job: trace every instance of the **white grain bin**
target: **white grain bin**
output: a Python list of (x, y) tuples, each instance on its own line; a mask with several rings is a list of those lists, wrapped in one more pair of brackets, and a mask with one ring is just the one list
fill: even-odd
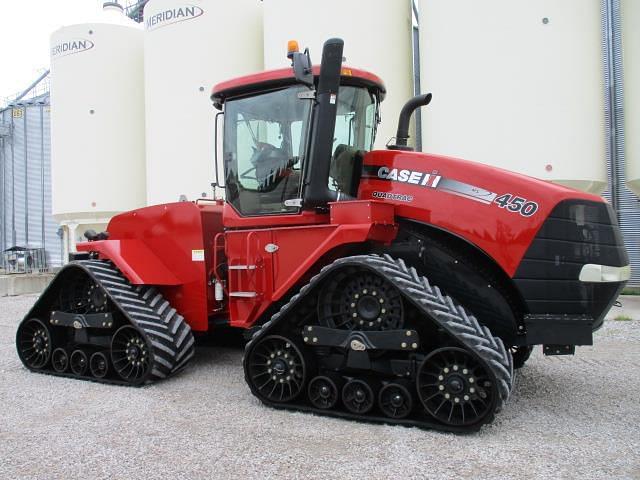
[(623, 0), (621, 6), (624, 80), (625, 141), (625, 157), (627, 168), (626, 177), (628, 186), (635, 194), (640, 195), (640, 58), (640, 3), (636, 0)]
[(541, 0), (535, 1), (515, 0), (420, 0), (421, 88), (433, 93), (433, 102), (423, 110), (423, 150), (474, 160), (595, 193), (601, 192), (607, 184), (604, 128), (600, 4), (600, 0)]
[(259, 0), (216, 1), (212, 0), (152, 0), (145, 6), (145, 64), (147, 171), (147, 199), (149, 204), (178, 201), (182, 196), (194, 200), (204, 195), (211, 197), (214, 172), (214, 124), (216, 112), (209, 98), (215, 83), (262, 70), (262, 6)]
[(110, 217), (117, 213), (145, 205), (144, 105), (143, 70), (143, 32), (136, 24), (125, 17), (121, 8), (107, 4), (102, 15), (94, 22), (65, 26), (51, 35), (51, 115), (52, 209), (54, 218), (65, 227), (66, 251), (73, 251), (86, 228), (103, 229)]
[(298, 40), (301, 49), (309, 47), (313, 63), (320, 64), (323, 44), (328, 38), (339, 37), (345, 41), (344, 55), (349, 66), (365, 69), (380, 76), (385, 83), (388, 93), (381, 105), (382, 122), (377, 133), (376, 147), (383, 148), (391, 137), (395, 136), (399, 113), (405, 102), (413, 96), (412, 37), (412, 15), (410, 2), (395, 0), (328, 0), (316, 1), (280, 0), (264, 0), (264, 49), (265, 69), (280, 68), (291, 65), (286, 56), (287, 40)]

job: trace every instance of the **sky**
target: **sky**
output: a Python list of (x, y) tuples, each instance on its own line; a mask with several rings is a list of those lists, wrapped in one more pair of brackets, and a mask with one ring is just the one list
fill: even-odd
[(65, 25), (89, 21), (98, 14), (102, 1), (98, 0), (0, 0), (0, 107), (5, 97), (13, 96), (26, 88), (45, 70), (49, 68), (49, 37), (52, 32)]

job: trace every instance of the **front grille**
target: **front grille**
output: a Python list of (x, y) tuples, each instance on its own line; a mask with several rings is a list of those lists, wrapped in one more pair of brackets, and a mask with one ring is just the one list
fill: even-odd
[(620, 267), (628, 265), (629, 261), (613, 209), (607, 203), (578, 200), (567, 200), (558, 204), (539, 231), (526, 253), (513, 278), (524, 299), (531, 314), (578, 314), (591, 316), (594, 320), (594, 328), (600, 327), (603, 318), (623, 287), (625, 283), (587, 283), (577, 280), (584, 264), (596, 264)]

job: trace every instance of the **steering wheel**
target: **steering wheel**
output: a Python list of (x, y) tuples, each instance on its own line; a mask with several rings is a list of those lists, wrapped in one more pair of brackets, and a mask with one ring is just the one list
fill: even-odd
[(259, 181), (257, 177), (257, 173), (252, 176), (249, 176), (249, 173), (253, 172), (257, 172), (257, 166), (261, 157), (276, 149), (276, 147), (266, 142), (256, 142), (252, 148), (254, 152), (250, 160), (253, 166), (244, 172), (239, 175), (240, 178)]

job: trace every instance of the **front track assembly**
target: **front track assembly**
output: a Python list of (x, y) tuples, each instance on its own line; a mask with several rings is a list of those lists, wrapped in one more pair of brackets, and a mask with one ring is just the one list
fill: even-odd
[(245, 378), (253, 394), (269, 406), (367, 421), (414, 426), (459, 432), (476, 430), (491, 421), (510, 396), (513, 378), (513, 363), (511, 355), (502, 342), (460, 305), (399, 260), (386, 256), (367, 255), (340, 259), (327, 266), (315, 277), (257, 332), (246, 346), (244, 360)]
[(190, 327), (154, 287), (132, 285), (110, 261), (88, 260), (71, 262), (61, 270), (18, 327), (16, 342), (18, 354), (24, 365), (32, 371), (101, 382), (129, 385), (142, 385), (173, 375), (185, 366), (194, 354), (194, 340)]

